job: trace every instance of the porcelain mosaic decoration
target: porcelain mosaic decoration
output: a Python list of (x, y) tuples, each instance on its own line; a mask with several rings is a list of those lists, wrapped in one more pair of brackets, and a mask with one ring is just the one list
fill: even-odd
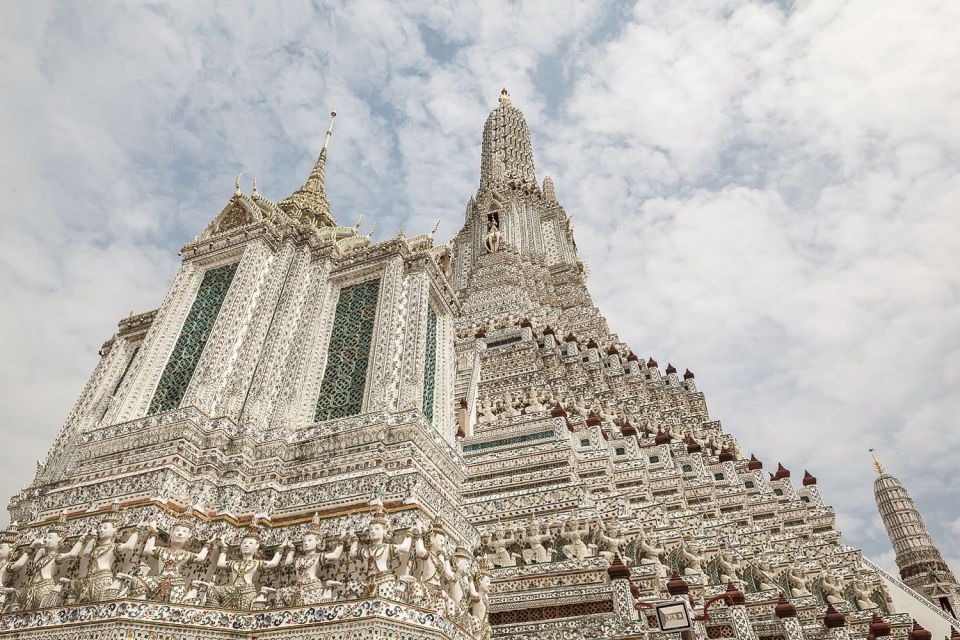
[(568, 216), (549, 176), (538, 183), (527, 122), (504, 90), (483, 128), (479, 187), (467, 204), (462, 228), (447, 243), (436, 244), (433, 232), (375, 242), (361, 224), (340, 227), (324, 191), (332, 120), (320, 156), (303, 187), (278, 203), (236, 184), (232, 195), (204, 232), (183, 248), (181, 268), (158, 309), (123, 319), (32, 482), (9, 502), (15, 524), (0, 539), (0, 638), (323, 638), (404, 639), (745, 638), (759, 640), (925, 636), (912, 618), (957, 628), (957, 585), (902, 485), (878, 467), (877, 499), (898, 553), (903, 581), (886, 574), (842, 540), (815, 478), (778, 465), (772, 474), (710, 415), (692, 374), (637, 354), (614, 333), (592, 301)]

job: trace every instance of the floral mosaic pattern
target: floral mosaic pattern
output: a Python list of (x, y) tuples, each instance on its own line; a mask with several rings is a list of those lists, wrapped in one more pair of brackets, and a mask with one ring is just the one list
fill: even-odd
[(205, 273), (195, 299), (188, 314), (152, 399), (148, 414), (153, 414), (178, 408), (197, 365), (218, 314), (237, 269), (238, 262), (209, 270)]
[(424, 384), (422, 407), (424, 415), (432, 422), (434, 410), (435, 383), (437, 347), (437, 317), (432, 307), (428, 307), (427, 330), (427, 339), (425, 359)]
[(48, 609), (29, 613), (0, 615), (0, 632), (48, 628), (64, 625), (120, 620), (177, 624), (197, 628), (225, 630), (262, 631), (291, 627), (332, 624), (370, 619), (383, 619), (410, 627), (413, 634), (422, 629), (456, 640), (469, 640), (470, 635), (444, 618), (433, 613), (382, 600), (363, 600), (307, 608), (265, 611), (253, 613), (227, 612), (196, 607), (163, 605), (155, 603), (120, 601), (84, 606), (74, 606), (57, 609)]
[(379, 291), (380, 279), (375, 279), (342, 289), (336, 307), (333, 328), (328, 348), (328, 358), (315, 413), (315, 422), (355, 415), (361, 411), (365, 387)]

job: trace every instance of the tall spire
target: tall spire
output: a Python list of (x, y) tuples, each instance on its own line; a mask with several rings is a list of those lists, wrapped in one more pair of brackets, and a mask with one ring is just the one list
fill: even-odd
[(486, 121), (483, 130), (480, 191), (505, 188), (539, 191), (539, 187), (536, 181), (530, 133), (522, 112), (512, 105), (508, 92), (505, 87), (498, 98), (499, 106), (491, 112)]
[(290, 196), (279, 203), (280, 208), (293, 217), (311, 219), (321, 226), (334, 226), (335, 222), (325, 192), (325, 171), (329, 144), (333, 131), (333, 123), (336, 116), (336, 110), (332, 110), (330, 121), (319, 156), (304, 184)]
[(953, 616), (960, 612), (960, 587), (935, 544), (925, 525), (913, 499), (902, 483), (887, 472), (874, 456), (874, 468), (879, 473), (874, 483), (874, 493), (878, 509), (896, 555), (896, 562), (904, 582)]

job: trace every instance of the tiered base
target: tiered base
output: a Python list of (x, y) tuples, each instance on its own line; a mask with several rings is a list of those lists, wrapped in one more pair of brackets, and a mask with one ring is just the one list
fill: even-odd
[(11, 613), (0, 616), (0, 638), (59, 640), (95, 639), (106, 640), (148, 639), (153, 640), (287, 639), (308, 640), (327, 640), (331, 638), (362, 638), (366, 640), (392, 640), (398, 638), (440, 640), (472, 640), (475, 636), (432, 612), (382, 599), (367, 599), (290, 609), (265, 610), (250, 613), (123, 600), (90, 605), (45, 609), (24, 613)]

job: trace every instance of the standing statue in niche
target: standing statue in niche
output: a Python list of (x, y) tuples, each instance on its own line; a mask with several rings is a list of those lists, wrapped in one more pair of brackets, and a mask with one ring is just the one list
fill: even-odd
[(141, 577), (118, 574), (118, 577), (131, 581), (131, 593), (140, 593), (142, 598), (165, 603), (182, 603), (190, 599), (185, 573), (191, 563), (202, 563), (208, 558), (210, 543), (205, 541), (199, 552), (188, 551), (186, 547), (191, 540), (194, 527), (194, 519), (184, 512), (175, 520), (170, 530), (168, 547), (157, 547), (156, 542), (158, 532), (156, 522), (151, 522), (148, 526), (148, 533), (142, 555), (151, 558), (156, 558), (158, 566), (158, 574)]
[(334, 599), (333, 588), (342, 584), (340, 581), (320, 579), (319, 572), (325, 565), (334, 563), (341, 557), (345, 544), (345, 535), (331, 552), (325, 552), (326, 545), (323, 532), (320, 526), (319, 515), (315, 513), (304, 534), (302, 543), (303, 553), (295, 556), (295, 549), (291, 546), (284, 562), (285, 566), (293, 566), (296, 584), (282, 588), (278, 593), (279, 600), (285, 606), (300, 606), (332, 601)]
[(60, 553), (59, 549), (67, 530), (65, 515), (61, 514), (60, 519), (51, 526), (43, 539), (34, 541), (30, 548), (36, 548), (29, 570), (31, 575), (30, 580), (25, 589), (22, 601), (22, 609), (29, 610), (57, 605), (60, 596), (57, 580), (62, 564), (79, 556), (84, 540), (78, 540), (68, 553)]
[(485, 246), (488, 252), (495, 253), (499, 250), (502, 239), (502, 235), (496, 218), (491, 217), (488, 222), (487, 233), (484, 240)]
[(120, 523), (118, 503), (114, 503), (111, 512), (99, 523), (96, 536), (90, 536), (80, 555), (88, 558), (87, 574), (81, 580), (77, 603), (93, 603), (115, 598), (118, 592), (118, 585), (114, 571), (115, 564), (124, 553), (133, 551), (139, 538), (139, 530), (134, 530), (122, 544), (115, 541)]
[(289, 546), (289, 541), (285, 541), (277, 550), (271, 560), (267, 561), (257, 557), (260, 550), (262, 535), (261, 529), (254, 521), (243, 533), (240, 543), (240, 559), (228, 561), (228, 544), (224, 536), (220, 540), (220, 551), (216, 567), (220, 569), (229, 568), (230, 576), (228, 584), (212, 586), (208, 591), (207, 600), (208, 606), (247, 611), (251, 610), (258, 599), (258, 586), (260, 576), (263, 570), (276, 568), (280, 563), (283, 550)]
[(351, 559), (359, 558), (364, 564), (367, 583), (367, 595), (378, 595), (380, 583), (391, 582), (396, 578), (391, 566), (395, 557), (409, 555), (413, 539), (411, 535), (422, 535), (417, 524), (399, 545), (388, 541), (391, 533), (385, 510), (381, 502), (375, 501), (375, 509), (367, 525), (367, 539), (362, 545), (356, 535), (352, 535), (349, 553)]

